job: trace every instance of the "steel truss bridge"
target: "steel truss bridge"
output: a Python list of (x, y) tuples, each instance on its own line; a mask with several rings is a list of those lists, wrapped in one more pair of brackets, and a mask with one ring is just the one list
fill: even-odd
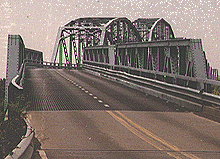
[(194, 89), (209, 92), (211, 91), (211, 85), (220, 85), (215, 79), (218, 78), (218, 70), (212, 69), (207, 61), (205, 53), (202, 47), (202, 43), (201, 39), (194, 39), (176, 38), (170, 24), (162, 18), (149, 18), (151, 19), (142, 18), (138, 19), (133, 22), (126, 18), (107, 17), (97, 18), (80, 18), (72, 21), (59, 28), (52, 57), (50, 62), (43, 61), (43, 53), (36, 50), (26, 48), (20, 35), (8, 35), (8, 57), (7, 62), (6, 93), (6, 103), (8, 100), (8, 87), (12, 81), (22, 88), (24, 76), (24, 69), (26, 65), (50, 68), (79, 68), (83, 67), (94, 71), (94, 68), (119, 71), (135, 75), (176, 85), (193, 88)]
[[(154, 156), (184, 157), (195, 158), (200, 155), (204, 157), (205, 155), (219, 156), (219, 137), (217, 133), (218, 124), (195, 117), (193, 113), (171, 114), (166, 111), (176, 112), (189, 110), (203, 113), (205, 111), (217, 116), (219, 112), (216, 108), (220, 108), (220, 96), (210, 94), (212, 85), (220, 86), (220, 82), (216, 80), (218, 76), (218, 70), (211, 68), (206, 58), (201, 39), (192, 39), (176, 38), (170, 24), (162, 18), (144, 19), (138, 19), (133, 22), (126, 18), (104, 18), (81, 18), (74, 20), (59, 28), (51, 61), (47, 62), (43, 60), (43, 52), (26, 48), (21, 35), (8, 35), (8, 48), (5, 101), (5, 112), (9, 109), (7, 105), (22, 93), (28, 94), (32, 102), (32, 110), (37, 111), (32, 113), (31, 121), (36, 120), (40, 127), (37, 133), (44, 131), (49, 134), (58, 134), (52, 136), (53, 140), (58, 142), (52, 146), (48, 149), (43, 148), (47, 155), (63, 155), (76, 154), (73, 148), (77, 148), (77, 153), (84, 154), (90, 152), (91, 156), (100, 152), (104, 156), (112, 152), (115, 156), (128, 152), (127, 157), (139, 155), (143, 148), (138, 148), (138, 154), (134, 154), (133, 148), (122, 148), (117, 146), (123, 136), (129, 135), (129, 142), (139, 144), (134, 136), (142, 139), (140, 145), (150, 145), (161, 151), (152, 151)], [(183, 142), (187, 141), (186, 147), (181, 150), (159, 138), (148, 130), (152, 125), (161, 133), (166, 131), (164, 127), (171, 129), (173, 133), (177, 132), (181, 142), (176, 143), (180, 148)], [(13, 154), (32, 155), (33, 151), (32, 140), (34, 135), (32, 128), (28, 128), (28, 135), (24, 137), (23, 143)], [(77, 144), (67, 149), (50, 149), (55, 145), (65, 145), (66, 143)], [(146, 128), (140, 126), (131, 120), (133, 117), (141, 122)], [(189, 151), (185, 151), (189, 145), (200, 145)], [(144, 157), (151, 155), (148, 146), (145, 153), (141, 153)], [(69, 129), (70, 134), (62, 138), (64, 129)], [(55, 112), (59, 110), (89, 110), (87, 111), (63, 111)], [(120, 131), (122, 125), (130, 131)], [(98, 144), (87, 145), (96, 142), (89, 142), (95, 139)], [(166, 136), (170, 136), (171, 131), (167, 131)], [(111, 127), (117, 128), (112, 133)], [(55, 115), (47, 116), (48, 112)], [(114, 133), (119, 132), (113, 139)], [(87, 138), (91, 134), (94, 138)], [(202, 141), (209, 145), (202, 145)], [(109, 145), (116, 149), (109, 149)], [(203, 134), (204, 128), (208, 131)], [(216, 147), (214, 152), (211, 146)], [(106, 110), (97, 112), (93, 110)], [(195, 128), (196, 122), (199, 129)], [(98, 147), (93, 152), (94, 146)], [(153, 111), (161, 111), (157, 114)], [(147, 140), (153, 141), (153, 145)], [(40, 69), (29, 69), (36, 67)], [(68, 69), (79, 69), (69, 71)], [(98, 78), (90, 74), (99, 76)], [(151, 131), (156, 131), (153, 127)], [(77, 134), (82, 136), (72, 136)], [(188, 141), (196, 142), (192, 144)], [(114, 156), (109, 158), (119, 158)], [(82, 152), (78, 150), (87, 150)], [(147, 113), (144, 111), (152, 111)]]
[(202, 47), (202, 43), (201, 39), (192, 39), (176, 38), (170, 24), (162, 18), (152, 18), (148, 19), (142, 18), (138, 19), (133, 22), (126, 18), (113, 18), (80, 18), (72, 21), (59, 28), (51, 61), (56, 62), (60, 64), (64, 63), (68, 66), (72, 66), (72, 64), (79, 66), (86, 64), (98, 66), (113, 69), (144, 76), (150, 78), (169, 82), (170, 83), (178, 84), (192, 87), (196, 89), (209, 89), (207, 85), (204, 86), (204, 82), (188, 82), (188, 77), (200, 79), (204, 80), (209, 79), (216, 79), (218, 76), (218, 70), (212, 69), (207, 61), (205, 53)]

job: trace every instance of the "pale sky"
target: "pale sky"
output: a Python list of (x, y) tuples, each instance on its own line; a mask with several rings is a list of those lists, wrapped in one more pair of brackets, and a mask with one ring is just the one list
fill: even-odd
[(208, 61), (213, 68), (217, 68), (220, 72), (220, 52), (218, 48), (220, 47), (220, 0), (0, 0), (0, 74), (0, 78), (5, 78), (6, 70), (7, 44), (7, 38), (8, 34), (20, 34), (22, 37), (27, 48), (35, 49), (44, 52), (44, 61), (50, 61), (54, 44), (59, 26), (66, 24), (68, 22), (77, 18), (90, 17), (126, 17), (132, 21), (133, 21), (139, 18), (163, 18), (171, 24), (176, 37), (181, 37), (202, 39), (203, 47)]

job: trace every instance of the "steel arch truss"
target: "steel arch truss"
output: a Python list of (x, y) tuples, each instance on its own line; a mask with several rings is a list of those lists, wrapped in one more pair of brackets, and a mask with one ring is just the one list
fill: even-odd
[(126, 18), (80, 18), (70, 22), (64, 26), (59, 28), (52, 57), (51, 61), (55, 63), (58, 60), (61, 66), (64, 60), (65, 65), (71, 66), (81, 64), (82, 62), (83, 51), (85, 47), (109, 45), (114, 45), (120, 43), (136, 42), (140, 42), (141, 38), (137, 30), (131, 22), (131, 21)]
[(141, 38), (137, 30), (131, 22), (131, 21), (126, 18), (118, 18), (111, 21), (106, 25), (104, 30), (105, 30), (103, 37), (104, 37), (104, 45), (112, 45), (126, 43), (136, 42), (140, 42), (141, 40)]
[(148, 19), (144, 18), (139, 18), (133, 22), (134, 25), (137, 29), (140, 35), (143, 42), (146, 41), (159, 41), (163, 40), (174, 39), (175, 38), (174, 33), (170, 24), (162, 18), (152, 18)]

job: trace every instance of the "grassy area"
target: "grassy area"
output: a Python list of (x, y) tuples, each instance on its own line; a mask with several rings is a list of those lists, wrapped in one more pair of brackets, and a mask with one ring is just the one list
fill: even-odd
[(0, 79), (0, 122), (1, 124), (3, 119), (4, 113), (4, 109), (3, 104), (5, 93), (5, 84), (6, 80), (4, 79)]
[(26, 100), (24, 96), (25, 95), (19, 95), (14, 102), (15, 103), (10, 103), (8, 107), (10, 108), (9, 111), (9, 120), (5, 121), (3, 120), (4, 112), (3, 107), (4, 109), (4, 99), (5, 83), (5, 79), (1, 79), (0, 82), (0, 115), (2, 116), (0, 120), (0, 158), (3, 158), (9, 154), (11, 154), (13, 149), (16, 148), (16, 147), (21, 140), (22, 138), (26, 133), (26, 124), (21, 116), (23, 111), (29, 106), (29, 104)]
[[(216, 95), (219, 95), (220, 97), (220, 87), (218, 86), (213, 85), (212, 88), (212, 93)], [(220, 78), (218, 78), (218, 81), (220, 81)]]
[(9, 154), (11, 154), (12, 150), (16, 147), (21, 140), (22, 138), (22, 136), (24, 136), (26, 132), (26, 124), (22, 118), (20, 117), (18, 118), (14, 118), (14, 120), (8, 120), (3, 122), (0, 127), (0, 158), (3, 158)]

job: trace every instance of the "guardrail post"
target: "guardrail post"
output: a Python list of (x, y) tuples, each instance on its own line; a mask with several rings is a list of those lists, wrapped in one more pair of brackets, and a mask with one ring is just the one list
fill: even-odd
[(109, 62), (111, 69), (114, 69), (115, 61), (115, 46), (112, 45), (108, 47), (108, 50)]

